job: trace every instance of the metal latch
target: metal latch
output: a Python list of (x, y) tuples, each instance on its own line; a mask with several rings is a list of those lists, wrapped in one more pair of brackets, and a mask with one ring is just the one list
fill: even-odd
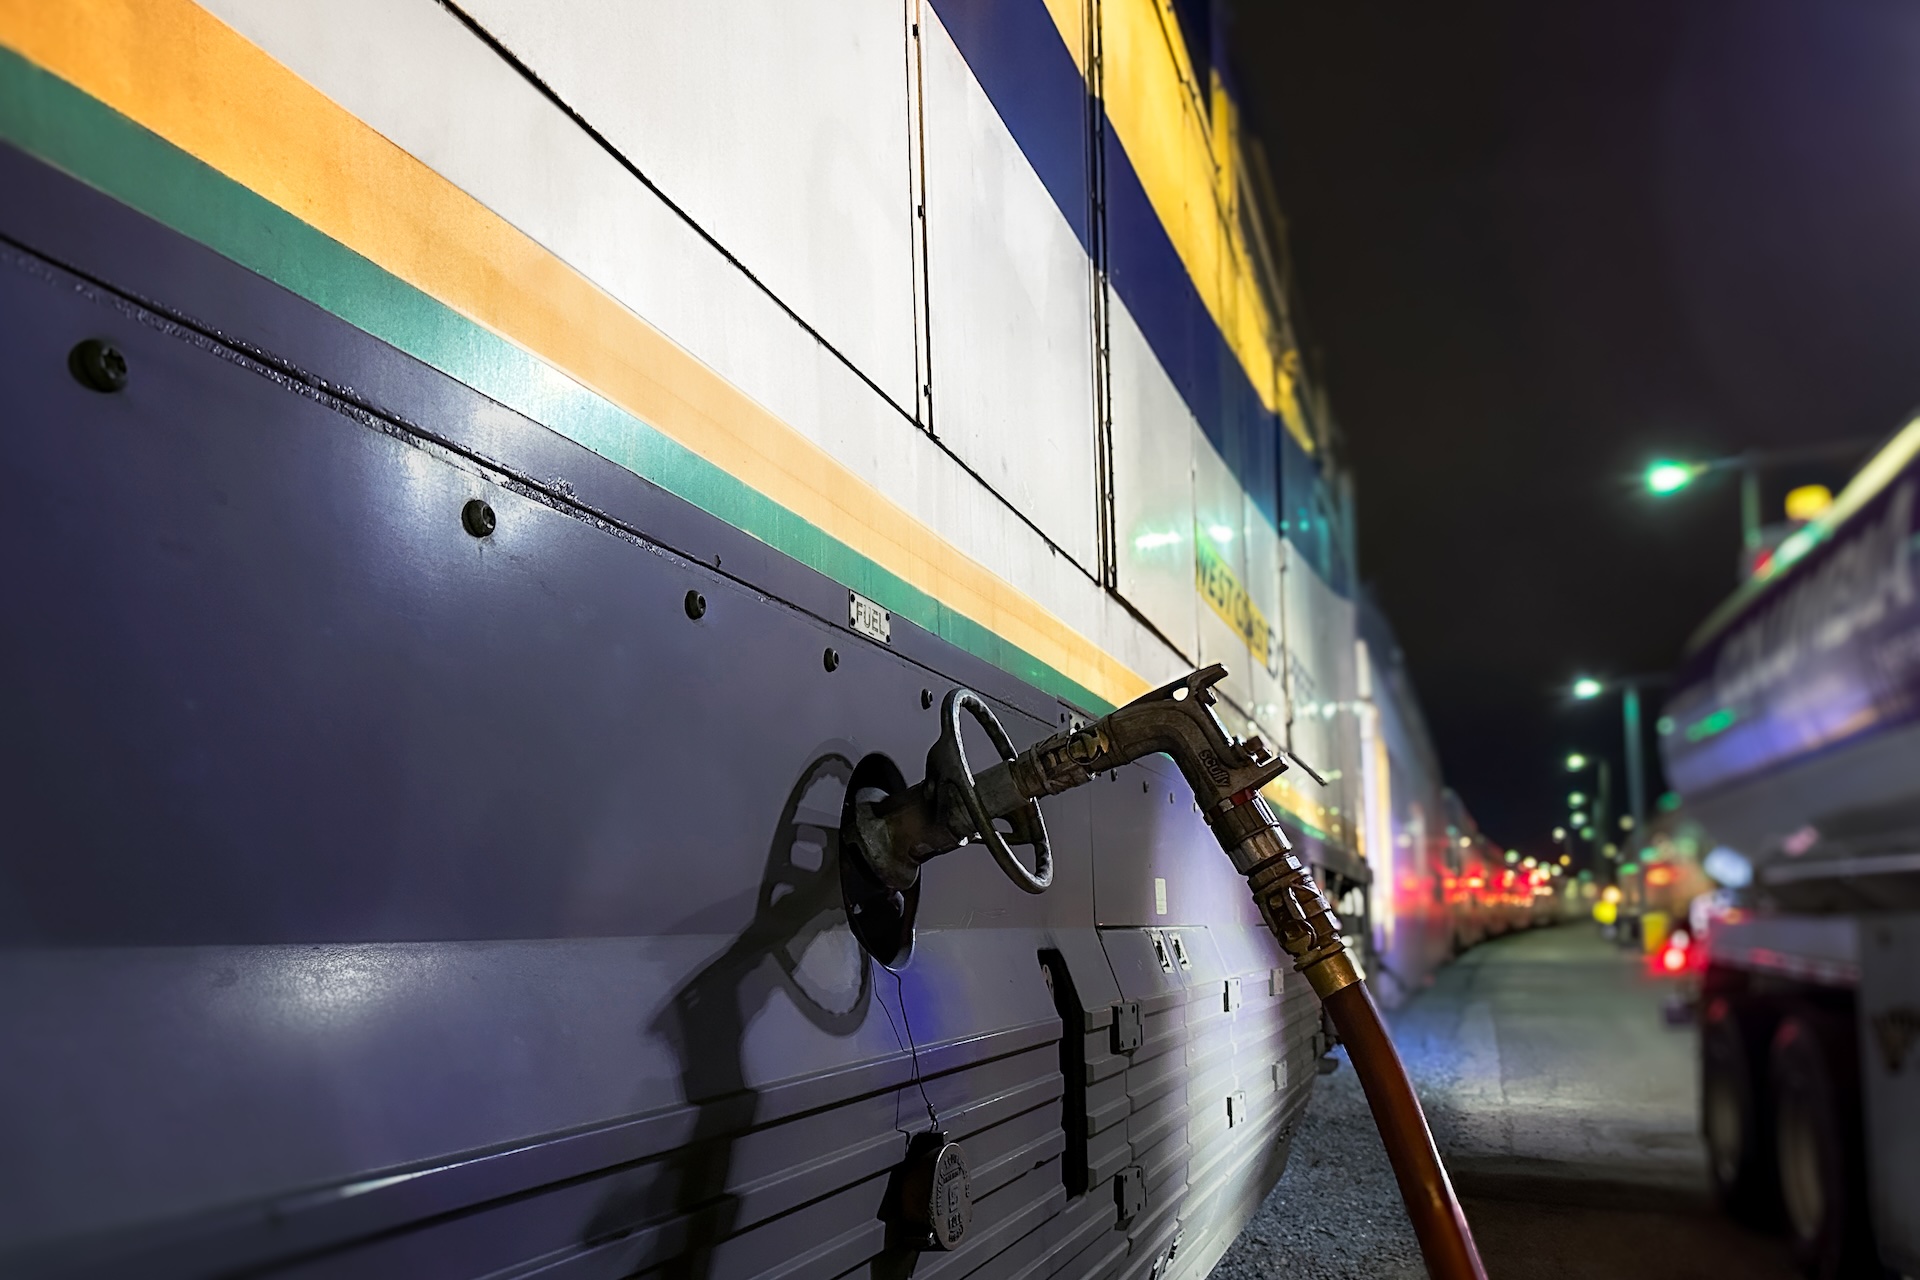
[(1144, 1039), (1143, 1023), (1139, 1003), (1130, 1001), (1124, 1001), (1113, 1004), (1112, 1049), (1114, 1053), (1128, 1053), (1140, 1047)]
[(1119, 1217), (1123, 1222), (1138, 1216), (1146, 1207), (1146, 1192), (1143, 1167), (1137, 1165), (1130, 1165), (1122, 1168), (1115, 1176), (1114, 1185)]

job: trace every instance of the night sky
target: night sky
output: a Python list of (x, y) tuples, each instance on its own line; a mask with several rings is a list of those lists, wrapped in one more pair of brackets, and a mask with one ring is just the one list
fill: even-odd
[[(1360, 564), (1399, 634), (1450, 781), (1496, 841), (1539, 849), (1565, 812), (1567, 748), (1621, 750), (1617, 702), (1570, 707), (1560, 694), (1573, 674), (1670, 670), (1692, 630), (1733, 586), (1739, 541), (1737, 486), (1730, 479), (1659, 503), (1638, 495), (1634, 476), (1650, 458), (1888, 435), (1920, 400), (1920, 6), (1905, 0), (1565, 0), (1439, 5), (1358, 0), (1248, 0), (1238, 6), (1230, 44), (1243, 101), (1265, 141), (1288, 227), (1303, 340), (1330, 394), (1357, 481)], [(1789, 483), (1844, 481), (1847, 467), (1800, 467), (1768, 477), (1767, 517), (1776, 520)]]

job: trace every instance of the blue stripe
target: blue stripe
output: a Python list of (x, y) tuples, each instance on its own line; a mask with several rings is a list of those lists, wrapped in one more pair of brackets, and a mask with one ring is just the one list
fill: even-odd
[(934, 0), (934, 9), (993, 106), (1086, 251), (1091, 247), (1091, 180), (1088, 170), (1089, 108), (1087, 88), (1074, 59), (1041, 0)]
[[(1200, 296), (1110, 123), (1105, 135), (1106, 222), (1109, 280), (1207, 438), (1258, 509), (1309, 561), (1335, 590), (1347, 595), (1351, 588), (1319, 467), (1265, 404)], [(932, 0), (935, 10), (1002, 121), (1080, 241), (1089, 249), (1088, 103), (1084, 79), (1041, 0)]]

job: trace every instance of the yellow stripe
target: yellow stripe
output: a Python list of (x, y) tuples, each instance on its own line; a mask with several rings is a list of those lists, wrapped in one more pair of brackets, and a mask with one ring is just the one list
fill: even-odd
[[(1107, 115), (1147, 196), (1205, 306), (1268, 410), (1279, 414), (1305, 450), (1314, 450), (1299, 405), (1299, 390), (1280, 318), (1271, 312), (1240, 223), (1240, 168), (1243, 143), (1236, 109), (1216, 78), (1200, 86), (1169, 0), (1101, 0), (1103, 89)], [(1083, 0), (1045, 0), (1048, 11), (1084, 76), (1085, 72)]]
[(904, 580), (1111, 702), (1124, 702), (1149, 686), (1146, 680), (937, 534), (818, 446), (735, 388), (565, 263), (330, 100), (189, 0), (0, 0), (0, 42), (456, 311), (537, 356)]

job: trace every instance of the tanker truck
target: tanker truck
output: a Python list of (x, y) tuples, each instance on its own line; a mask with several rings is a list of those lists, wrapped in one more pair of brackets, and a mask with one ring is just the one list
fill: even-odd
[(1706, 864), (1735, 896), (1706, 933), (1700, 995), (1700, 1113), (1714, 1191), (1723, 1209), (1755, 1225), (1784, 1224), (1800, 1266), (1811, 1277), (1920, 1273), (1920, 594), (1914, 575), (1916, 493), (1920, 491), (1920, 419), (1915, 419), (1872, 457), (1825, 514), (1798, 529), (1693, 638), (1658, 729), (1669, 778), (1714, 839)]

